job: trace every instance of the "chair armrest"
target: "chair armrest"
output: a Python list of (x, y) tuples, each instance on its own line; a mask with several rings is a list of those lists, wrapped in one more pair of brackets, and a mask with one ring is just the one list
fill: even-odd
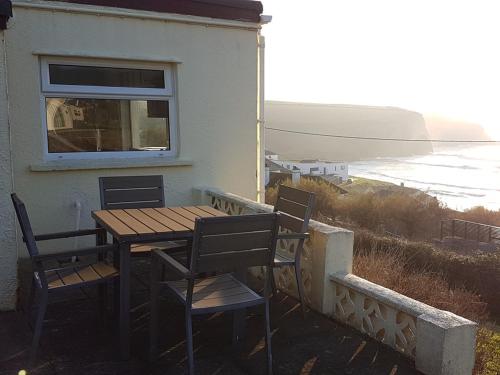
[(166, 254), (160, 250), (153, 250), (152, 252), (153, 262), (158, 261), (164, 265), (177, 274), (177, 275), (187, 279), (192, 278), (193, 276), (190, 270), (189, 270), (180, 263), (170, 256)]
[(280, 239), (305, 239), (309, 238), (309, 233), (280, 233), (282, 234), (278, 234), (277, 238)]
[[(97, 228), (93, 229), (87, 229), (75, 231), (60, 232), (38, 235), (34, 236), (36, 241), (40, 241), (58, 239), (75, 237), (91, 235), (105, 234), (107, 232), (102, 228)], [(25, 241), (24, 237), (22, 241)]]
[(118, 248), (116, 244), (110, 244), (106, 245), (98, 246), (77, 249), (59, 252), (49, 253), (40, 254), (33, 257), (33, 260), (37, 262), (42, 262), (59, 258), (66, 257), (78, 256), (95, 254), (107, 252), (115, 250)]

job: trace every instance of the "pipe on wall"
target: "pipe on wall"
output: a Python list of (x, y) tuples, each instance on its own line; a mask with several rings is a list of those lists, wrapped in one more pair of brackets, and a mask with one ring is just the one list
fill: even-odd
[(264, 111), (265, 95), (264, 87), (265, 87), (264, 63), (265, 55), (265, 37), (259, 33), (257, 37), (258, 47), (258, 96), (257, 119), (257, 201), (264, 204), (265, 198), (265, 131), (264, 127), (265, 123)]

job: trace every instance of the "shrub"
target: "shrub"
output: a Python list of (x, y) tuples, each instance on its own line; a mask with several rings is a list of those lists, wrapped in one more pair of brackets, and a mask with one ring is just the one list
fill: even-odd
[(432, 245), (420, 242), (415, 242), (377, 235), (367, 230), (357, 229), (355, 232), (354, 251), (356, 255), (377, 254), (392, 254), (395, 250), (406, 259), (406, 263), (419, 270), (426, 270), (442, 275), (452, 288), (466, 288), (473, 291), (477, 291), (488, 305), (491, 313), (500, 314), (500, 278), (500, 254), (489, 254), (469, 256), (459, 255), (434, 248)]
[(478, 294), (467, 290), (462, 287), (450, 288), (449, 284), (443, 275), (417, 265), (407, 259), (401, 248), (393, 248), (390, 252), (382, 253), (368, 252), (356, 255), (353, 264), (353, 273), (370, 281), (409, 297), (440, 309), (450, 311), (456, 314), (477, 322), (485, 320), (487, 316), (487, 304), (483, 302)]
[(478, 206), (464, 211), (463, 213), (458, 213), (458, 218), (469, 221), (491, 225), (500, 227), (500, 210), (496, 211), (489, 210), (482, 206)]
[(476, 350), (476, 364), (474, 373), (480, 375), (495, 375), (500, 374), (500, 333), (491, 330), (483, 326), (478, 330)]

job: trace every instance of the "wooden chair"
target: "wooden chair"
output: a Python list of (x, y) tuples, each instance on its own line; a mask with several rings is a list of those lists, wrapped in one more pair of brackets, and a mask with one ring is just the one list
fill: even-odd
[[(295, 251), (293, 258), (277, 252), (274, 260), (273, 267), (278, 268), (286, 266), (290, 266), (294, 268), (298, 290), (299, 297), (302, 309), (303, 315), (305, 314), (304, 292), (300, 265), (304, 242), (309, 236), (307, 232), (309, 223), (314, 205), (315, 194), (310, 192), (305, 191), (283, 185), (279, 186), (277, 201), (274, 207), (274, 211), (280, 213), (280, 233), (277, 240), (291, 241), (289, 240), (297, 240)], [(273, 292), (276, 293), (276, 287), (273, 276)]]
[[(165, 207), (163, 176), (159, 175), (148, 175), (146, 176), (130, 176), (100, 177), (99, 181), (101, 209), (127, 209), (150, 208), (158, 208)], [(168, 250), (179, 250), (185, 247), (186, 243), (182, 241), (177, 242), (171, 241), (166, 242), (145, 244), (133, 244), (130, 251), (132, 256), (145, 256), (149, 257), (151, 250), (155, 249)]]
[[(105, 231), (98, 229), (83, 230), (39, 235), (34, 236), (24, 203), (15, 194), (11, 195), (24, 240), (32, 262), (33, 274), (33, 283), (34, 289), (31, 293), (34, 301), (38, 306), (30, 357), (30, 363), (35, 360), (42, 329), (43, 322), (48, 302), (49, 295), (77, 288), (95, 285), (105, 285), (110, 281), (120, 276), (118, 270), (104, 262), (98, 261), (68, 263), (65, 267), (58, 263), (54, 269), (47, 264), (58, 260), (75, 256), (102, 255), (116, 248), (112, 245), (105, 245), (51, 253), (39, 254), (37, 241), (51, 240), (81, 236), (96, 235), (96, 241), (102, 241), (106, 235)], [(101, 310), (105, 305), (101, 299)], [(100, 297), (104, 297), (104, 293), (100, 293)]]
[[(161, 284), (166, 286), (185, 307), (186, 335), (189, 375), (194, 373), (193, 341), (192, 334), (192, 315), (205, 314), (223, 311), (237, 311), (254, 305), (265, 305), (265, 327), (268, 373), (272, 373), (271, 339), (269, 317), (269, 303), (271, 272), (277, 238), (279, 213), (257, 215), (202, 218), (196, 219), (189, 269), (162, 251), (152, 251), (153, 257), (151, 275), (151, 325), (150, 329), (151, 345), (151, 358), (155, 359), (157, 355), (158, 327), (158, 301)], [(259, 295), (228, 272), (241, 271), (253, 266), (265, 266), (265, 285), (263, 295)], [(160, 282), (160, 269), (161, 263), (178, 276), (178, 281)], [(200, 273), (210, 273), (216, 271), (219, 275), (210, 277), (199, 277)]]

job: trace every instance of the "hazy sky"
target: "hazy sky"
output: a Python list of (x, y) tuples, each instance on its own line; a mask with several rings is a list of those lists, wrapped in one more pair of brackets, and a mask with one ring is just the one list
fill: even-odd
[(397, 106), (419, 111), (425, 114), (438, 114), (482, 124), (495, 139), (500, 139), (500, 1), (472, 0), (412, 0), (262, 0), (265, 14), (273, 15), (273, 21), (264, 27), (263, 33), (266, 37), (266, 99), (330, 103), (364, 104)]

